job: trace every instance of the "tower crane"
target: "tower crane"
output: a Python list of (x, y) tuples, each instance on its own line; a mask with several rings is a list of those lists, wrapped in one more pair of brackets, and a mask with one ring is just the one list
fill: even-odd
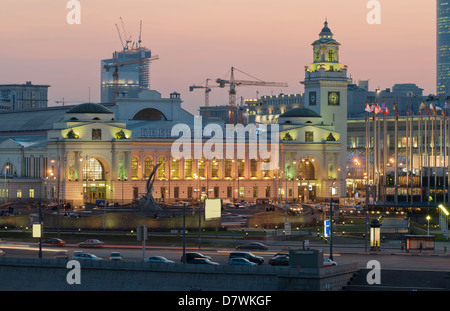
[[(287, 87), (288, 85), (287, 83), (275, 82), (267, 82), (251, 76), (234, 67), (231, 67), (231, 72), (229, 80), (225, 80), (220, 78), (216, 79), (216, 81), (222, 89), (225, 85), (229, 85), (229, 122), (233, 124), (236, 122), (236, 115), (235, 117), (236, 109), (236, 86), (256, 86), (279, 87)], [(236, 80), (234, 77), (234, 71), (238, 71), (242, 73), (255, 79), (257, 81), (243, 80)]]
[(212, 79), (207, 78), (205, 82), (205, 85), (193, 85), (189, 87), (190, 92), (191, 92), (195, 89), (204, 89), (205, 95), (205, 115), (204, 113), (205, 118), (208, 118), (209, 116), (209, 93), (211, 92), (211, 88), (214, 87), (219, 87), (217, 86), (210, 86), (209, 83)]
[(114, 52), (113, 57), (113, 61), (112, 63), (108, 63), (103, 66), (107, 72), (111, 69), (115, 69), (112, 75), (113, 77), (113, 100), (115, 101), (117, 97), (118, 93), (119, 83), (119, 67), (122, 67), (127, 65), (136, 64), (141, 64), (145, 62), (149, 62), (160, 58), (156, 55), (138, 59), (123, 61), (119, 62), (117, 58), (118, 52)]

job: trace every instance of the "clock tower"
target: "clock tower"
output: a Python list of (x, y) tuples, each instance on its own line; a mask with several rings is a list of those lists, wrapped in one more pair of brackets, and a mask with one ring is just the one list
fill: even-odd
[[(334, 35), (328, 26), (328, 22), (326, 20), (324, 26), (319, 34), (319, 38), (312, 43), (313, 51), (313, 61), (310, 67), (305, 66), (305, 79), (301, 83), (305, 86), (304, 101), (304, 106), (318, 113), (323, 119), (324, 125), (333, 126), (336, 132), (340, 133), (339, 146), (340, 154), (328, 155), (328, 167), (322, 169), (327, 170), (327, 179), (332, 180), (339, 181), (338, 194), (345, 194), (347, 142), (347, 88), (350, 80), (347, 76), (347, 66), (341, 66), (339, 54), (339, 49), (341, 44), (334, 39)], [(331, 182), (330, 187), (335, 187), (335, 182)]]

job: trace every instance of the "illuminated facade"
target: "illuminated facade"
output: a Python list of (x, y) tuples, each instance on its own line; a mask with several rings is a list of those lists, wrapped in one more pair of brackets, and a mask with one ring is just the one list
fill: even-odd
[(447, 0), (437, 0), (437, 95), (441, 97), (445, 97), (450, 96), (450, 2)]

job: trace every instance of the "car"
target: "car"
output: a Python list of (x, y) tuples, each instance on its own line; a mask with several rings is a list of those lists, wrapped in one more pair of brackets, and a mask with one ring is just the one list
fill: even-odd
[(234, 204), (232, 203), (225, 203), (224, 206), (226, 208), (234, 208)]
[(0, 257), (5, 257), (6, 255), (6, 253), (2, 250), (0, 248)]
[(103, 242), (96, 239), (89, 239), (82, 242), (81, 242), (77, 245), (80, 247), (101, 247), (105, 244)]
[(52, 239), (48, 239), (42, 242), (42, 244), (54, 246), (64, 246), (66, 242), (59, 238), (50, 238)]
[(269, 259), (268, 263), (273, 266), (285, 266), (289, 265), (289, 254), (279, 254), (281, 253), (274, 255), (273, 257)]
[[(210, 260), (211, 260), (211, 257), (197, 252), (190, 252), (185, 254), (186, 258), (186, 263), (190, 263), (190, 261), (194, 260), (196, 258), (206, 258)], [(183, 262), (183, 255), (181, 258), (181, 262)]]
[(168, 259), (162, 256), (152, 256), (144, 259), (144, 262), (159, 263), (174, 263), (174, 261)]
[(68, 252), (66, 251), (58, 251), (58, 253), (57, 251), (53, 257), (55, 259), (69, 259)]
[(323, 261), (323, 267), (326, 267), (337, 266), (337, 263), (334, 261), (328, 258), (325, 258)]
[(122, 261), (123, 259), (120, 253), (118, 252), (112, 252), (109, 257), (109, 260), (112, 261)]
[(252, 266), (256, 266), (257, 264), (248, 260), (249, 259), (243, 258), (231, 258), (228, 260), (228, 264), (231, 265), (239, 265)]
[(239, 250), (246, 250), (244, 249), (251, 250), (268, 250), (268, 246), (265, 245), (261, 243), (257, 242), (251, 242), (243, 245), (237, 246), (236, 245), (236, 249)]
[(204, 264), (219, 265), (219, 263), (211, 261), (211, 259), (207, 258), (195, 258), (188, 263), (190, 264)]
[(78, 252), (74, 252), (72, 259), (77, 260), (91, 260), (98, 261), (103, 260), (102, 258), (98, 257), (95, 255), (90, 253)]
[(264, 258), (259, 256), (255, 256), (254, 254), (247, 252), (231, 252), (229, 255), (229, 259), (234, 258), (244, 258), (250, 261), (260, 265), (263, 264), (264, 260)]

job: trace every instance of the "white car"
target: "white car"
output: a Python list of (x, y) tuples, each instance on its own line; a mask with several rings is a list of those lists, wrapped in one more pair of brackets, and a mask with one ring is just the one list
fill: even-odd
[(89, 253), (79, 252), (75, 252), (73, 255), (72, 259), (77, 260), (93, 260), (97, 261), (104, 260), (101, 258), (96, 256), (96, 255)]
[(328, 258), (324, 259), (323, 263), (323, 267), (326, 267), (337, 266), (337, 263)]
[(174, 263), (174, 261), (168, 259), (162, 256), (152, 256), (144, 259), (144, 262), (161, 263)]

